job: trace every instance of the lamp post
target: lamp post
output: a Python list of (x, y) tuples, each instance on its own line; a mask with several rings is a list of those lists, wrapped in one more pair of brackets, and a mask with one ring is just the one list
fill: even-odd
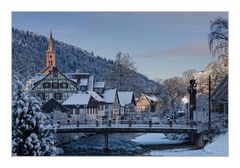
[(211, 77), (209, 74), (209, 78), (208, 85), (209, 85), (208, 90), (209, 94), (208, 92), (209, 96), (209, 101), (208, 99), (209, 103), (208, 101), (209, 105), (208, 109), (209, 107), (209, 111), (208, 116), (209, 114), (208, 119), (209, 119), (208, 124), (208, 128), (210, 132), (211, 128)]
[(80, 108), (79, 110), (80, 105), (78, 103), (76, 106), (78, 112), (77, 121), (77, 127), (79, 127), (80, 123), (79, 118), (80, 118), (79, 114), (80, 116)]
[(86, 114), (87, 105), (85, 105), (84, 108), (85, 114), (84, 112), (85, 116), (84, 119), (85, 117), (84, 121), (86, 126), (87, 124), (87, 112)]

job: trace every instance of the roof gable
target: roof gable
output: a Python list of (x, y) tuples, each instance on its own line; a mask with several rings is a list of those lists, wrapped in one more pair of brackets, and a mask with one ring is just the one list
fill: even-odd
[(115, 89), (106, 89), (102, 95), (103, 95), (103, 98), (106, 103), (111, 103), (115, 102), (115, 100), (116, 98), (119, 103), (119, 99), (117, 95), (117, 90)]
[(127, 91), (125, 92), (118, 92), (118, 95), (121, 106), (124, 106), (132, 103), (135, 104), (135, 100), (133, 91)]
[(76, 83), (70, 79), (65, 75), (58, 69), (55, 67), (52, 68), (54, 69), (45, 76), (36, 82), (34, 83), (34, 87), (32, 89), (34, 90), (40, 83), (46, 79), (53, 79), (53, 72), (58, 72), (60, 76), (58, 76), (58, 78), (62, 77), (68, 81), (77, 89), (78, 89), (77, 83)]
[(42, 106), (42, 108), (45, 112), (50, 113), (48, 112), (53, 112), (55, 110), (59, 110), (63, 112), (68, 112), (69, 109), (63, 105), (58, 102), (58, 101), (53, 98), (52, 98)]

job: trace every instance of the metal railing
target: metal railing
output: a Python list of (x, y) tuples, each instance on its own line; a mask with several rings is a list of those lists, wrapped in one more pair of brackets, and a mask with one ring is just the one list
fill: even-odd
[(197, 128), (197, 126), (191, 126), (175, 124), (169, 123), (171, 124), (157, 123), (153, 123), (150, 119), (147, 123), (147, 121), (131, 120), (105, 120), (101, 121), (97, 120), (73, 121), (69, 120), (66, 122), (57, 121), (56, 125), (58, 129), (59, 128), (78, 128), (76, 127), (83, 128), (152, 128), (150, 127), (157, 128), (175, 128), (182, 129)]

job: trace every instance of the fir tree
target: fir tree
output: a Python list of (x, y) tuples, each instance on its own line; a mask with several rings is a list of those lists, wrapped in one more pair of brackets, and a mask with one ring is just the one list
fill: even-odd
[(15, 156), (44, 156), (55, 155), (56, 149), (54, 145), (54, 141), (53, 137), (54, 131), (53, 127), (49, 125), (45, 125), (46, 117), (41, 111), (41, 105), (40, 101), (36, 98), (31, 96), (29, 92), (23, 89), (23, 84), (14, 76), (13, 83), (12, 109), (12, 154)]

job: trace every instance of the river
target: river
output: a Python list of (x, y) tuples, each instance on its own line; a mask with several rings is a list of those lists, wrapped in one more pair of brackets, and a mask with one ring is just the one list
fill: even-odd
[(73, 142), (60, 146), (63, 150), (65, 152), (60, 155), (65, 156), (150, 156), (152, 155), (163, 156), (160, 151), (177, 150), (181, 149), (182, 150), (191, 150), (196, 149), (196, 146), (191, 145), (185, 141), (173, 140), (169, 140), (162, 134), (149, 134), (135, 133), (130, 134), (130, 133), (119, 134), (109, 134), (109, 151), (105, 152), (102, 151), (103, 145), (103, 135), (93, 135), (78, 139), (77, 141)]

